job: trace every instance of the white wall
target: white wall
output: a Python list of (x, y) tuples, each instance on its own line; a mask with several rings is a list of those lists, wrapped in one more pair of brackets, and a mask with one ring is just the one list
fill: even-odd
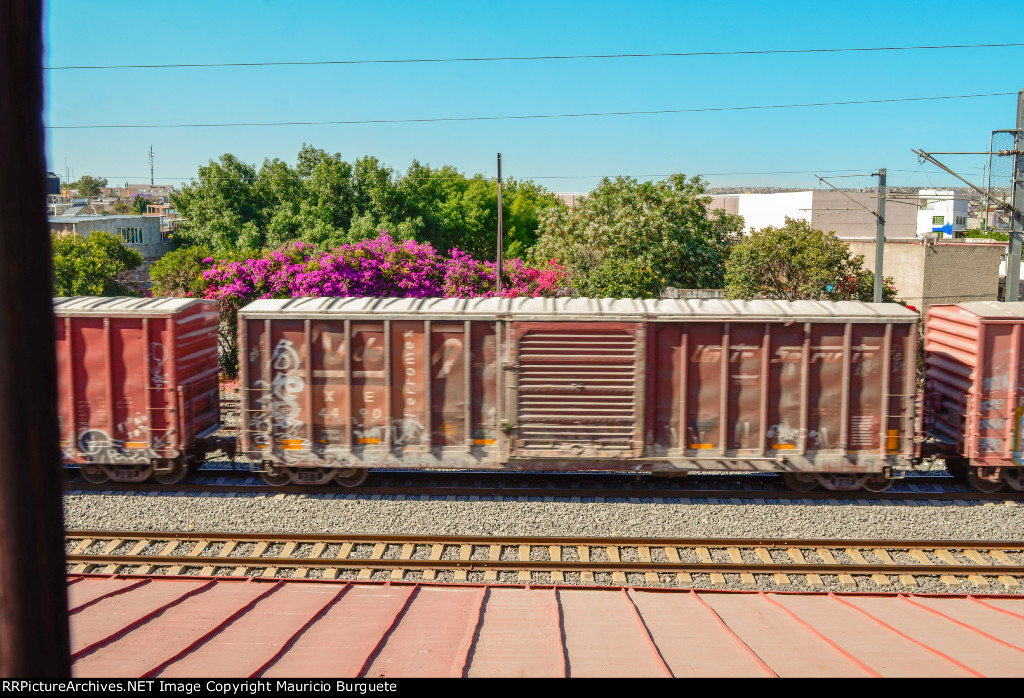
[(738, 202), (737, 213), (743, 217), (746, 225), (745, 232), (770, 226), (779, 227), (784, 226), (786, 217), (810, 222), (813, 205), (813, 191), (764, 194), (736, 194)]
[[(917, 219), (917, 232), (919, 236), (951, 223), (953, 233), (967, 230), (968, 207), (966, 198), (959, 197), (951, 190), (919, 190), (919, 207)], [(944, 219), (941, 224), (932, 222), (935, 216), (940, 216)]]

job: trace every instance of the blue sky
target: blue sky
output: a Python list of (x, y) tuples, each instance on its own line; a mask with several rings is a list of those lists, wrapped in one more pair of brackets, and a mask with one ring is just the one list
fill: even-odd
[[(465, 173), (495, 175), (495, 153), (503, 153), (503, 175), (534, 179), (553, 191), (586, 192), (603, 176), (628, 175), (647, 180), (677, 172), (705, 175), (712, 186), (820, 186), (813, 175), (868, 173), (885, 166), (890, 186), (947, 186), (956, 182), (910, 151), (984, 151), (992, 129), (1013, 128), (1018, 90), (1024, 88), (1024, 47), (933, 50), (601, 59), (158, 69), (46, 70), (46, 124), (51, 127), (297, 121), (353, 121), (694, 109), (998, 93), (1014, 94), (970, 99), (688, 113), (420, 123), (158, 128), (48, 129), (47, 153), (50, 170), (105, 177), (113, 183), (149, 181), (148, 149), (154, 147), (157, 183), (179, 184), (197, 175), (197, 167), (228, 152), (258, 166), (267, 157), (293, 162), (304, 142), (348, 158), (372, 155), (401, 172), (415, 159), (432, 166), (453, 165)], [(68, 0), (48, 0), (46, 10), (46, 66), (370, 60), (805, 49), (1024, 42), (1024, 2), (999, 0), (977, 5), (961, 2), (764, 3), (628, 2), (271, 2), (262, 0), (116, 4)], [(980, 183), (985, 156), (939, 157)], [(845, 186), (872, 186), (873, 177), (838, 179)]]

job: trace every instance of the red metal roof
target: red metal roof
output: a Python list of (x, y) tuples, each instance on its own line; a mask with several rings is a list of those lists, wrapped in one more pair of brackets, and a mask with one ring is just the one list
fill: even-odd
[(84, 575), (69, 577), (73, 671), (75, 677), (504, 677), (805, 676), (897, 677), (1024, 676), (1024, 596), (954, 596), (874, 594), (751, 593), (592, 587), (532, 587), (178, 577), (127, 577)]

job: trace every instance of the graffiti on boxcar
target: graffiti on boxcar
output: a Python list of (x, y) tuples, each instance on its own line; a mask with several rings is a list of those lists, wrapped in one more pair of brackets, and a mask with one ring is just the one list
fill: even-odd
[(305, 381), (301, 374), (301, 361), (293, 343), (289, 340), (282, 338), (276, 346), (272, 354), (271, 360), (274, 371), (271, 389), (270, 418), (274, 436), (277, 441), (302, 437), (305, 424), (301, 418), (301, 406), (298, 399), (306, 387)]
[(981, 401), (980, 408), (982, 413), (986, 413), (993, 412), (1002, 413), (1006, 405), (1006, 401), (1002, 399), (987, 399)]
[(766, 432), (766, 437), (779, 445), (795, 445), (799, 443), (802, 436), (806, 436), (806, 442), (808, 446), (816, 450), (830, 448), (828, 429), (814, 430), (803, 430), (798, 427), (793, 427), (784, 423), (780, 423), (771, 426)]
[(151, 386), (155, 388), (162, 388), (167, 385), (167, 381), (164, 369), (165, 357), (165, 349), (163, 344), (158, 342), (152, 342), (150, 345), (150, 378)]
[(415, 415), (411, 415), (404, 418), (393, 420), (391, 425), (392, 433), (392, 440), (395, 445), (402, 446), (412, 443), (419, 443), (422, 441), (426, 428)]
[(979, 438), (979, 446), (978, 448), (980, 452), (999, 452), (1004, 450), (1005, 439), (994, 437)]
[(1007, 349), (996, 353), (992, 357), (983, 368), (982, 375), (987, 377), (982, 380), (983, 393), (1009, 390), (1011, 385), (1010, 364), (1012, 357), (1012, 351)]
[(124, 441), (112, 439), (108, 433), (99, 429), (86, 429), (78, 434), (77, 444), (79, 448), (79, 457), (93, 463), (126, 464), (148, 464), (151, 459), (158, 456), (150, 448), (125, 448)]
[(452, 368), (462, 354), (463, 344), (462, 340), (452, 337), (445, 340), (439, 348), (432, 355), (431, 360), (432, 366), (437, 366), (440, 362), (440, 366), (434, 378), (444, 378), (448, 376)]
[(137, 440), (146, 436), (149, 433), (148, 416), (136, 412), (136, 415), (125, 420), (117, 425), (117, 432), (128, 439)]

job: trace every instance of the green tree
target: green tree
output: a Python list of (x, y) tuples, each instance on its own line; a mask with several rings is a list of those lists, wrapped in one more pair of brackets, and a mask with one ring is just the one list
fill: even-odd
[(150, 276), (153, 282), (153, 295), (202, 298), (207, 285), (201, 274), (211, 266), (202, 260), (213, 258), (214, 253), (211, 248), (203, 246), (180, 247), (165, 254), (154, 264), (150, 271)]
[(140, 254), (123, 243), (119, 237), (104, 231), (97, 231), (84, 238), (73, 233), (53, 234), (51, 239), (54, 273), (54, 296), (96, 295), (100, 296), (138, 295), (130, 281), (124, 281), (123, 275), (142, 264), (143, 259)]
[(140, 214), (145, 214), (147, 210), (147, 206), (153, 202), (147, 197), (141, 193), (137, 193), (131, 197), (130, 202), (131, 209), (136, 213)]
[(688, 179), (681, 173), (659, 182), (639, 182), (632, 178), (603, 179), (596, 189), (572, 208), (550, 208), (540, 221), (538, 241), (530, 253), (537, 263), (554, 260), (566, 265), (572, 288), (577, 295), (620, 297), (657, 297), (665, 286), (688, 288), (720, 288), (723, 282), (726, 258), (742, 223), (739, 217), (708, 216), (706, 207), (710, 200), (705, 194), (705, 185), (699, 177)]
[(258, 176), (255, 167), (239, 160), (234, 155), (224, 154), (218, 161), (199, 168), (198, 178), (171, 196), (172, 201), (180, 216), (176, 236), (187, 245), (206, 245), (219, 252), (237, 249), (258, 251), (266, 246), (266, 195), (257, 185)]
[[(807, 221), (788, 219), (781, 228), (769, 227), (753, 232), (734, 247), (726, 265), (725, 292), (728, 298), (755, 298), (829, 300), (873, 300), (874, 274), (863, 268), (863, 256), (852, 254), (848, 245), (831, 232), (813, 229)], [(896, 293), (890, 277), (883, 283), (883, 301), (894, 301)]]
[[(383, 227), (396, 238), (430, 242), (442, 253), (456, 247), (479, 258), (493, 259), (496, 247), (497, 211), (497, 182), (479, 175), (467, 177), (450, 166), (434, 169), (414, 161), (403, 176), (369, 155), (348, 163), (339, 156), (304, 144), (294, 168), (279, 159), (266, 160), (258, 170), (228, 154), (200, 169), (198, 177), (171, 198), (181, 217), (177, 237), (186, 245), (205, 246), (220, 255), (236, 250), (263, 250), (299, 239), (324, 248), (377, 236)], [(561, 205), (556, 197), (534, 183), (510, 178), (503, 186), (503, 212), (506, 256), (521, 256), (535, 242), (542, 210)]]
[(84, 175), (76, 182), (66, 185), (70, 189), (76, 189), (80, 197), (94, 197), (100, 195), (100, 189), (107, 186), (107, 179), (103, 178), (95, 178), (88, 175)]
[[(446, 251), (455, 248), (471, 253), (475, 258), (494, 259), (497, 245), (497, 181), (478, 175), (467, 177), (450, 166), (434, 169), (415, 161), (396, 185), (406, 209), (402, 215), (418, 240), (430, 242), (437, 250)], [(504, 257), (522, 257), (536, 241), (541, 216), (546, 209), (564, 207), (560, 200), (541, 186), (531, 181), (509, 178), (502, 183)]]

